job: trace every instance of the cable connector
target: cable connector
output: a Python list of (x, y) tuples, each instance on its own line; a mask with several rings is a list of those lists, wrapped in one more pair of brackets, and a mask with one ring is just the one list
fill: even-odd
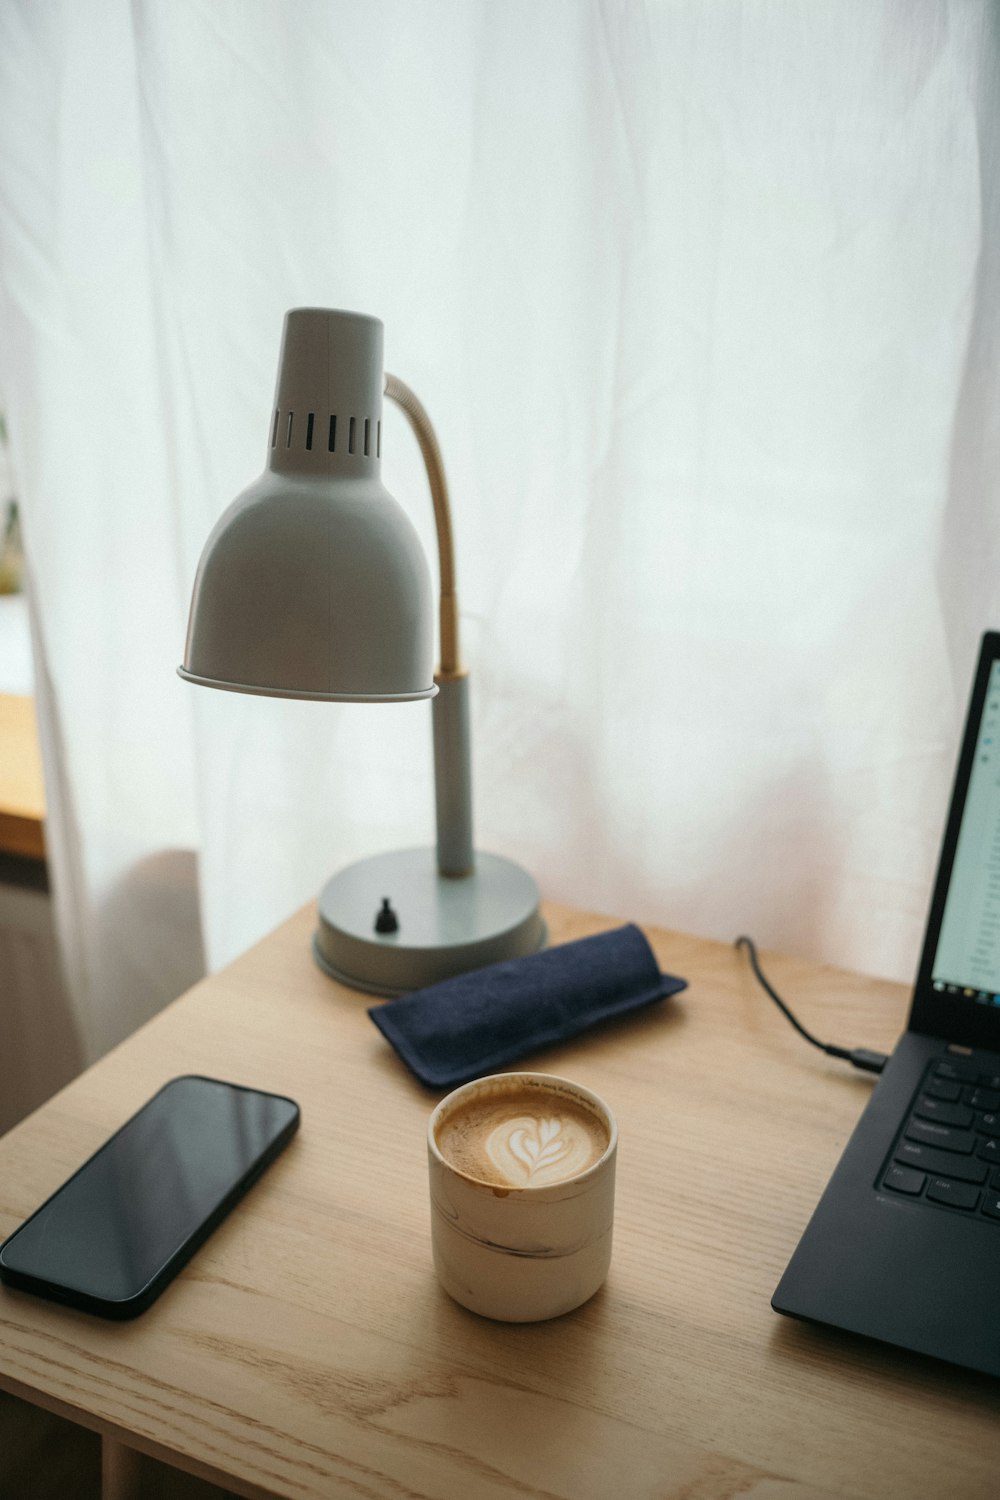
[(882, 1072), (888, 1061), (888, 1056), (880, 1052), (865, 1048), (855, 1048), (850, 1051), (849, 1059), (853, 1066), (861, 1070), (877, 1074)]

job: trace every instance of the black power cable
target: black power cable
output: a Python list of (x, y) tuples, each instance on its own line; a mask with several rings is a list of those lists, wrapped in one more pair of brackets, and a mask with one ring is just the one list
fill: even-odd
[(755, 976), (763, 988), (793, 1026), (806, 1041), (831, 1056), (850, 1062), (855, 1068), (874, 1073), (881, 1073), (889, 1059), (886, 1054), (864, 1048), (844, 1048), (831, 1043), (823, 1042), (811, 1034), (797, 1019), (766, 978), (760, 966), (755, 944), (749, 936), (742, 935), (735, 940), (735, 948), (746, 948)]

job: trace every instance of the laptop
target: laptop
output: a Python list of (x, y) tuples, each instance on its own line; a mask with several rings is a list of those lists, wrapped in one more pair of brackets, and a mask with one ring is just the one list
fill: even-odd
[(992, 1375), (1000, 1375), (1000, 938), (1000, 633), (988, 632), (982, 640), (906, 1031), (893, 1052), (771, 1300), (775, 1311), (868, 1336)]

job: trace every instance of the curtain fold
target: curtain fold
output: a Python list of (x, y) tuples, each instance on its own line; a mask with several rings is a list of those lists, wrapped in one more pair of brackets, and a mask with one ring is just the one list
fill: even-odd
[(190, 705), (173, 673), (184, 622), (174, 507), (153, 317), (148, 196), (141, 165), (140, 67), (127, 5), (46, 5), (0, 7), (0, 395), (11, 429), (11, 457), (25, 521), (40, 727), (48, 806), (47, 841), (63, 960), (87, 1057), (96, 1057), (195, 979), (203, 968), (194, 867), (198, 843)]
[[(353, 857), (433, 839), (429, 714), (419, 705), (380, 708), (271, 702), (190, 688), (175, 677), (197, 556), (220, 511), (263, 468), (282, 315), (295, 304), (352, 308), (384, 319), (387, 367), (416, 389), (437, 427), (453, 494), (460, 602), (472, 691), (476, 843), (525, 862), (550, 898), (727, 940), (747, 929), (763, 944), (901, 979), (913, 974), (977, 635), (999, 623), (997, 157), (1000, 108), (994, 7), (919, 0), (733, 0), (729, 3), (321, 3), (10, 0), (0, 10), (0, 380), (34, 586), (54, 884), (69, 979), (90, 1054), (95, 1056), (192, 980), (261, 936)], [(383, 475), (435, 557), (427, 486), (412, 435), (387, 411)]]

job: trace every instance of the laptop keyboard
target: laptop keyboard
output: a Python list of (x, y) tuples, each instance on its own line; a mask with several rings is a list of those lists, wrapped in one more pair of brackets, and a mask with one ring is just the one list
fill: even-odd
[[(925, 1073), (880, 1180), (879, 1187), (924, 1203), (1000, 1225), (1000, 1059), (984, 1055), (981, 1060), (949, 1057), (932, 1062)], [(983, 1071), (989, 1063), (993, 1071)]]

